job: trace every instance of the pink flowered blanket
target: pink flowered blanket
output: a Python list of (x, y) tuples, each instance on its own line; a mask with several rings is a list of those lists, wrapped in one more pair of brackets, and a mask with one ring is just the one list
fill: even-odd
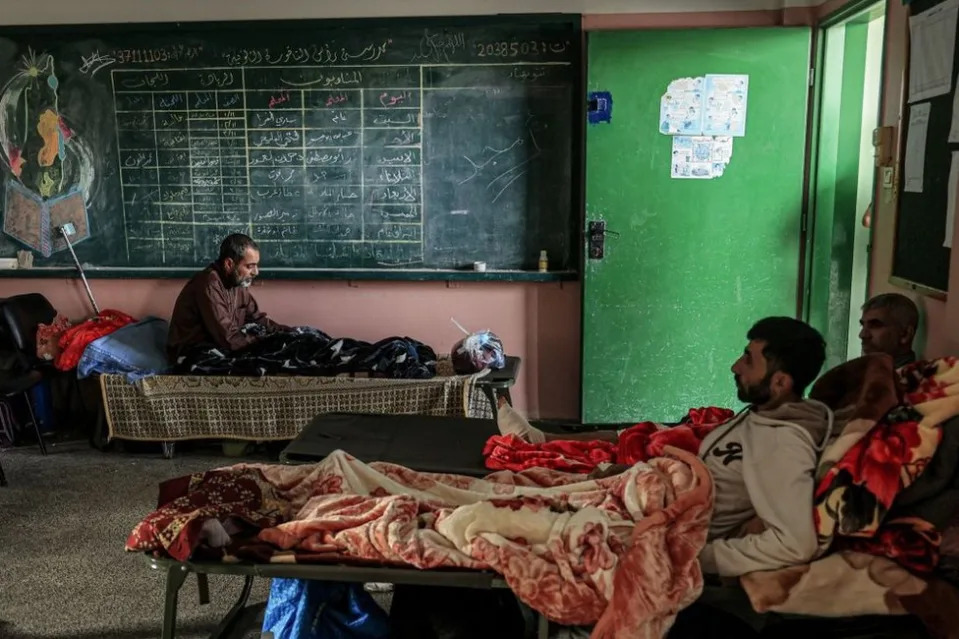
[[(520, 473), (504, 471), (479, 479), (453, 475), (421, 473), (386, 463), (365, 464), (339, 450), (318, 464), (300, 466), (241, 464), (163, 483), (159, 507), (138, 524), (127, 541), (127, 550), (152, 552), (186, 560), (201, 544), (201, 528), (208, 519), (242, 521), (257, 531), (246, 545), (247, 555), (270, 561), (345, 561), (412, 566), (423, 569), (444, 568), (491, 569), (501, 573), (521, 600), (556, 622), (571, 625), (595, 625), (593, 638), (664, 637), (677, 612), (700, 596), (703, 578), (696, 558), (705, 541), (712, 504), (712, 484), (703, 465), (694, 456), (671, 448), (667, 455), (636, 466), (619, 476), (587, 481), (584, 476), (536, 468)], [(229, 552), (243, 558), (243, 543)]]

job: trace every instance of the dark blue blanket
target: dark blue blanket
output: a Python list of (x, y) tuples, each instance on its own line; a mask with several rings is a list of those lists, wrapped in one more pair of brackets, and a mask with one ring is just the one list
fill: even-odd
[[(333, 338), (316, 329), (297, 328), (291, 331), (277, 332), (266, 335), (253, 344), (239, 351), (225, 352), (211, 345), (200, 345), (189, 350), (178, 359), (173, 372), (180, 374), (257, 376), (278, 375), (333, 376), (343, 374), (367, 374), (379, 377), (415, 379), (428, 379), (436, 375), (436, 354), (430, 347), (408, 337), (392, 337), (373, 343), (347, 338)], [(246, 329), (255, 332), (259, 326)]]

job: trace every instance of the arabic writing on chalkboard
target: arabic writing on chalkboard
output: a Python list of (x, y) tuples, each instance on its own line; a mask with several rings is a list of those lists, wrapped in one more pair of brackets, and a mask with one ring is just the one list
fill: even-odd
[[(324, 31), (305, 22), (282, 29), (152, 25), (152, 31), (97, 37), (82, 32), (31, 58), (29, 68), (1, 53), (25, 48), (16, 38), (0, 35), (0, 81), (6, 101), (26, 100), (25, 107), (0, 114), (10, 139), (0, 141), (6, 155), (5, 198), (21, 185), (41, 198), (66, 195), (77, 200), (71, 210), (90, 237), (78, 249), (93, 266), (191, 268), (211, 259), (222, 236), (237, 231), (251, 234), (272, 266), (294, 269), (377, 268), (454, 268), (481, 258), (493, 267), (522, 268), (544, 247), (557, 257), (569, 253), (573, 202), (571, 187), (577, 41), (573, 24), (439, 28), (413, 26)], [(35, 130), (38, 117), (45, 155), (38, 156), (17, 132)], [(44, 232), (23, 232), (29, 206), (18, 206), (17, 242)], [(49, 107), (26, 94), (46, 78)], [(32, 167), (34, 157), (50, 158), (50, 166)], [(58, 91), (57, 68), (70, 92)]]

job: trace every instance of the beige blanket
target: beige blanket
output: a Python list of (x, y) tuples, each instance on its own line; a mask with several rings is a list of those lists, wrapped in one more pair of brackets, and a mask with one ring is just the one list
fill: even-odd
[(129, 383), (123, 375), (102, 375), (100, 380), (111, 438), (147, 441), (178, 441), (194, 439), (228, 439), (261, 441), (293, 439), (317, 415), (334, 412), (385, 414), (411, 414), (492, 418), (492, 408), (483, 390), (475, 384), (478, 376), (440, 376), (427, 380), (404, 380), (337, 377), (233, 377), (160, 375)]

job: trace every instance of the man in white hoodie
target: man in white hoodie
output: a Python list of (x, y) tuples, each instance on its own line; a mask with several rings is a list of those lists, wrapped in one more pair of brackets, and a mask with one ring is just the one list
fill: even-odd
[[(834, 415), (823, 403), (803, 398), (804, 392), (819, 374), (825, 358), (825, 343), (821, 335), (808, 324), (788, 317), (768, 317), (757, 322), (747, 333), (747, 346), (731, 368), (740, 400), (749, 406), (727, 422), (715, 428), (702, 442), (699, 454), (714, 480), (714, 509), (706, 545), (699, 557), (704, 573), (727, 577), (805, 563), (814, 558), (819, 550), (813, 519), (813, 477), (818, 458), (830, 435)], [(551, 435), (533, 428), (507, 406), (501, 406), (498, 422), (502, 432), (515, 434), (533, 442), (549, 439), (601, 439), (614, 442), (618, 436), (614, 430), (572, 435)], [(604, 476), (623, 471), (623, 465), (604, 470)]]
[[(714, 480), (715, 497), (707, 544), (699, 556), (703, 571), (725, 577), (805, 563), (814, 558), (819, 549), (813, 518), (814, 470), (832, 429), (833, 415), (828, 407), (817, 401), (802, 398), (806, 389), (818, 375), (825, 358), (825, 344), (820, 334), (807, 324), (790, 318), (774, 317), (760, 320), (748, 331), (745, 351), (732, 367), (739, 399), (750, 405), (730, 421), (714, 429), (702, 442), (699, 453)], [(747, 532), (742, 529), (750, 523), (760, 524)]]

